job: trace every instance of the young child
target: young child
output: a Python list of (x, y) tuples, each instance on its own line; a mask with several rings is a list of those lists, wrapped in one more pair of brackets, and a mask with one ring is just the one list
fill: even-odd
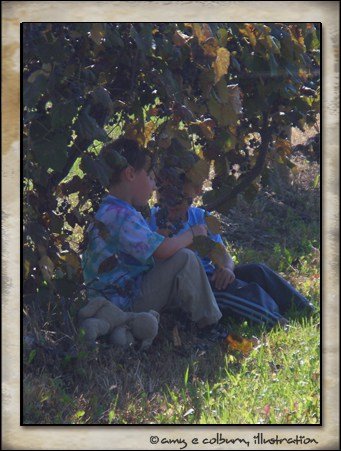
[[(288, 321), (284, 316), (291, 307), (295, 306), (298, 310), (307, 311), (313, 311), (313, 306), (286, 281), (264, 264), (247, 264), (235, 266), (231, 257), (226, 251), (224, 265), (217, 269), (208, 258), (200, 259), (211, 285), (219, 307), (225, 314), (241, 319), (248, 319), (257, 323), (262, 323), (272, 326), (276, 324), (286, 325)], [(167, 208), (169, 221), (175, 223), (182, 221), (182, 228), (177, 236), (198, 225), (204, 225), (206, 213), (203, 209), (191, 206), (192, 200), (201, 193), (201, 187), (195, 187), (190, 181), (185, 181), (183, 189), (184, 200), (182, 204)], [(149, 224), (152, 230), (158, 230), (157, 221), (158, 207), (153, 207)], [(208, 233), (209, 238), (223, 244), (221, 236)]]
[(222, 315), (219, 309), (203, 267), (195, 254), (186, 247), (192, 243), (194, 235), (207, 235), (207, 229), (203, 223), (195, 225), (192, 229), (176, 237), (167, 238), (150, 229), (144, 218), (134, 207), (145, 206), (155, 187), (154, 174), (147, 151), (140, 149), (135, 141), (121, 138), (104, 146), (99, 158), (103, 158), (107, 165), (111, 164), (112, 172), (108, 192), (95, 215), (95, 220), (88, 229), (88, 246), (82, 257), (84, 280), (88, 288), (88, 295), (90, 299), (101, 294), (123, 310), (140, 312), (153, 309), (159, 312), (165, 308), (180, 308), (201, 328), (216, 324)]

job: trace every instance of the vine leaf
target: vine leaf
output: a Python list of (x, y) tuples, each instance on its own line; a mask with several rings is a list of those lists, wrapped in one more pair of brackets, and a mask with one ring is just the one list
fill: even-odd
[(181, 47), (185, 45), (189, 41), (194, 37), (190, 36), (189, 36), (183, 33), (179, 30), (176, 30), (173, 35), (172, 39), (174, 44), (179, 47)]
[(206, 179), (208, 178), (209, 174), (210, 164), (207, 160), (201, 159), (199, 160), (198, 160), (186, 174), (186, 177), (196, 186), (201, 186)]
[(225, 266), (226, 262), (226, 251), (224, 245), (221, 243), (217, 242), (206, 236), (201, 235), (194, 237), (193, 242), (189, 249), (191, 249), (198, 252), (201, 258), (209, 258), (215, 266), (220, 268)]
[(205, 137), (206, 138), (210, 140), (214, 139), (215, 135), (214, 129), (216, 125), (213, 119), (207, 118), (195, 124), (200, 126), (201, 131)]
[(221, 233), (221, 224), (218, 218), (212, 215), (206, 215), (205, 218), (206, 223), (210, 232), (213, 234), (217, 234)]
[(212, 64), (215, 74), (215, 84), (219, 82), (222, 77), (226, 74), (227, 74), (230, 63), (230, 52), (225, 48), (221, 47), (217, 50), (217, 54), (216, 59)]
[(214, 57), (215, 58), (217, 57), (218, 49), (220, 48), (217, 39), (212, 37), (209, 37), (207, 40), (202, 43), (202, 47), (206, 56)]
[(194, 36), (196, 36), (200, 44), (204, 43), (206, 40), (213, 37), (213, 35), (212, 31), (210, 27), (207, 23), (194, 23), (192, 26)]
[(201, 235), (199, 236), (194, 236), (193, 241), (192, 248), (196, 250), (202, 258), (208, 257), (211, 251), (214, 247), (215, 242), (208, 237), (206, 236)]

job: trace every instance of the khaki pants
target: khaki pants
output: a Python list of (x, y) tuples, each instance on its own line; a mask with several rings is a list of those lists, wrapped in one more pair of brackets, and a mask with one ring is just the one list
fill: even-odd
[(137, 312), (146, 311), (153, 309), (159, 312), (164, 309), (168, 309), (179, 308), (188, 313), (191, 320), (197, 323), (199, 327), (203, 327), (216, 323), (222, 316), (209, 283), (204, 269), (196, 255), (190, 249), (181, 249), (170, 258), (162, 261), (157, 261), (154, 267), (147, 273), (143, 277), (141, 291), (141, 295), (134, 300), (133, 311)]

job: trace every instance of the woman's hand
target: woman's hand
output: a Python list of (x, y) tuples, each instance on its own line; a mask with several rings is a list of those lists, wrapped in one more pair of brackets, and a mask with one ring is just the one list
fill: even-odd
[(207, 226), (202, 224), (198, 224), (191, 227), (194, 236), (197, 236), (202, 235), (207, 236)]
[(235, 275), (233, 271), (227, 267), (223, 267), (221, 268), (216, 269), (212, 276), (211, 281), (215, 283), (214, 284), (215, 288), (220, 291), (226, 289), (228, 285), (232, 283), (235, 279)]

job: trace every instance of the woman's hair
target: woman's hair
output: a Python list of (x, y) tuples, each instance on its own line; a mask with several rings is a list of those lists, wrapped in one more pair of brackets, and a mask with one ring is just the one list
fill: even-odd
[(125, 138), (119, 138), (116, 140), (104, 145), (101, 151), (100, 156), (111, 169), (110, 185), (116, 185), (120, 180), (120, 173), (128, 166), (132, 166), (137, 171), (144, 169), (150, 170), (150, 156), (147, 150), (141, 149), (138, 143), (133, 140)]

